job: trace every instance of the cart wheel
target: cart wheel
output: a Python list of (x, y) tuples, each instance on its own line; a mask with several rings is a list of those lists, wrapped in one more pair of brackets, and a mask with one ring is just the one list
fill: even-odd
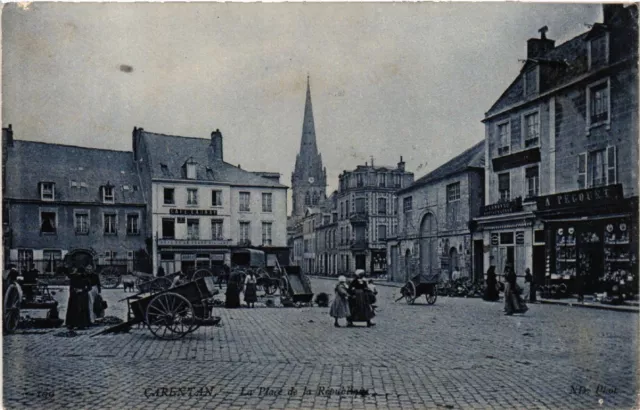
[(156, 337), (167, 340), (175, 340), (184, 337), (190, 330), (195, 320), (194, 310), (191, 303), (183, 296), (179, 294), (170, 292), (161, 294), (154, 297), (149, 304), (146, 310), (145, 320), (149, 329)]
[(150, 285), (149, 286), (149, 292), (154, 293), (156, 293), (161, 292), (170, 288), (172, 284), (173, 283), (171, 279), (165, 277), (161, 277), (153, 280), (152, 280)]
[(280, 295), (285, 297), (289, 295), (289, 283), (287, 279), (288, 278), (282, 278), (280, 279), (279, 284)]
[(100, 277), (101, 286), (106, 289), (115, 289), (120, 285), (121, 279), (119, 271), (117, 267), (110, 266), (103, 269), (102, 270), (99, 275)]
[(264, 290), (267, 295), (271, 295), (275, 294), (278, 289), (278, 285), (277, 282), (275, 283), (271, 280), (268, 281), (270, 282), (266, 282), (263, 286)]
[(430, 293), (425, 294), (427, 304), (432, 305), (436, 302), (437, 298), (437, 287), (434, 285)]
[(209, 270), (205, 268), (203, 268), (198, 270), (193, 274), (192, 279), (192, 281), (194, 281), (201, 278), (213, 276), (213, 273)]
[(17, 284), (11, 284), (6, 291), (4, 299), (3, 324), (4, 329), (7, 333), (11, 333), (15, 331), (18, 325), (20, 318), (20, 305), (21, 303), (19, 290)]
[(405, 286), (403, 289), (403, 293), (405, 297), (407, 304), (412, 304), (415, 302), (416, 294), (416, 288), (413, 282), (409, 281)]

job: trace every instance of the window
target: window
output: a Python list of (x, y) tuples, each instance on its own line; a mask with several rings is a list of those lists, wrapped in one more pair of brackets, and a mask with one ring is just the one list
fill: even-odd
[(114, 187), (109, 185), (102, 187), (103, 193), (103, 202), (106, 203), (114, 203)]
[(137, 235), (140, 233), (139, 228), (139, 217), (140, 217), (138, 213), (134, 213), (130, 214), (127, 214), (127, 234), (130, 235)]
[(40, 184), (41, 194), (41, 200), (46, 201), (53, 201), (55, 198), (55, 190), (54, 183), (48, 182), (44, 182)]
[(447, 185), (447, 202), (452, 202), (461, 200), (460, 199), (460, 184), (459, 182)]
[(501, 245), (505, 245), (514, 244), (514, 233), (512, 232), (503, 232), (499, 234), (500, 242)]
[(610, 146), (606, 148), (607, 149), (578, 154), (578, 189), (583, 189), (591, 187), (596, 187), (605, 185), (609, 185), (617, 183), (617, 169), (616, 146)]
[(510, 150), (510, 122), (506, 122), (498, 125), (498, 138), (499, 136), (498, 154), (500, 156), (509, 154)]
[(617, 182), (617, 167), (616, 148), (615, 146), (607, 147), (607, 185), (616, 184)]
[(187, 205), (192, 206), (197, 206), (198, 204), (198, 190), (195, 188), (188, 188), (187, 191)]
[(498, 175), (498, 185), (499, 195), (500, 201), (510, 201), (510, 175), (507, 171), (507, 173), (503, 173)]
[(249, 212), (250, 210), (250, 193), (248, 192), (240, 192), (239, 195), (239, 200), (240, 198), (239, 205), (239, 211), (244, 212)]
[(608, 62), (608, 37), (607, 32), (603, 34), (594, 38), (589, 42), (589, 51), (588, 55), (589, 59), (589, 68), (597, 68), (607, 64)]
[(411, 196), (403, 199), (403, 211), (406, 212), (411, 211), (412, 209), (412, 198)]
[(587, 153), (583, 153), (578, 156), (578, 189), (583, 189), (587, 188)]
[(387, 235), (387, 226), (385, 225), (379, 225), (378, 228), (378, 241), (386, 241)]
[(609, 82), (606, 81), (588, 88), (588, 104), (589, 110), (588, 114), (589, 118), (589, 126), (595, 126), (609, 121)]
[(57, 213), (54, 211), (40, 211), (40, 219), (41, 233), (46, 234), (56, 234), (57, 230)]
[(401, 186), (401, 184), (402, 178), (400, 174), (396, 174), (394, 177), (394, 184), (396, 188), (400, 188)]
[(387, 214), (387, 199), (385, 198), (378, 198), (378, 214), (385, 215)]
[(589, 178), (591, 182), (591, 187), (597, 187), (605, 185), (606, 181), (606, 171), (605, 154), (605, 150), (600, 150), (589, 153)]
[(49, 273), (53, 274), (57, 271), (58, 267), (62, 265), (62, 252), (59, 250), (43, 250), (43, 258), (44, 262), (43, 271), (45, 273)]
[(31, 264), (33, 263), (33, 249), (18, 249), (18, 264), (17, 268), (21, 271), (25, 271), (31, 268)]
[(270, 246), (272, 243), (272, 223), (270, 222), (263, 222), (262, 225), (262, 243), (263, 247), (265, 245)]
[(89, 231), (89, 211), (74, 211), (74, 229), (76, 234), (86, 235)]
[(530, 69), (525, 73), (525, 95), (528, 96), (534, 94), (538, 92), (538, 68), (534, 67)]
[(116, 219), (117, 215), (114, 213), (107, 213), (103, 214), (103, 225), (104, 229), (103, 230), (105, 235), (113, 234), (117, 234), (117, 223)]
[(340, 205), (340, 219), (343, 219), (344, 217), (344, 204), (345, 206), (344, 202), (341, 202)]
[(378, 176), (379, 182), (379, 187), (386, 187), (386, 174), (381, 174)]
[(196, 164), (194, 163), (187, 163), (187, 179), (196, 179)]
[(533, 166), (525, 169), (525, 174), (527, 193), (527, 198), (531, 198), (539, 196), (539, 166)]
[(539, 118), (539, 114), (537, 112), (524, 116), (524, 139), (525, 137), (524, 146), (526, 148), (534, 147), (539, 144), (540, 128)]
[(365, 212), (365, 198), (356, 198), (355, 203), (355, 210), (356, 214), (364, 214)]
[(167, 205), (175, 205), (175, 195), (174, 197), (175, 189), (173, 188), (164, 188), (164, 204)]
[(240, 226), (239, 239), (241, 243), (248, 243), (250, 240), (250, 222), (240, 222)]
[(175, 237), (175, 218), (163, 218), (162, 221), (162, 238), (165, 239), (174, 239)]
[(357, 187), (363, 187), (364, 185), (364, 180), (363, 175), (359, 173), (359, 174), (356, 175)]
[(199, 230), (199, 219), (187, 219), (187, 239), (190, 240), (196, 240), (200, 239)]
[(212, 239), (215, 240), (222, 240), (223, 238), (223, 220), (219, 219), (214, 219), (211, 221), (211, 225)]
[(222, 206), (222, 191), (218, 190), (212, 190), (211, 201), (211, 206), (213, 207), (218, 206)]
[(262, 193), (262, 212), (272, 212), (272, 193)]

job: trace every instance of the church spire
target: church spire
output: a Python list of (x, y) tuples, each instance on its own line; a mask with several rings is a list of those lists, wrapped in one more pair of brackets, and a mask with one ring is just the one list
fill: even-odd
[(315, 130), (312, 106), (309, 75), (307, 75), (307, 85), (305, 106), (303, 124), (300, 152), (303, 156), (305, 151), (309, 150), (309, 154), (317, 154), (317, 150)]

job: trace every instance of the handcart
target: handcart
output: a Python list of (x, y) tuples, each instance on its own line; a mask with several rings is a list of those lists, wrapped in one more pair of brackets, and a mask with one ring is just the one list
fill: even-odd
[(3, 330), (7, 333), (13, 333), (17, 328), (21, 319), (21, 311), (28, 310), (47, 310), (45, 322), (47, 322), (46, 326), (60, 326), (63, 321), (59, 319), (58, 302), (54, 299), (53, 295), (50, 291), (47, 284), (39, 283), (36, 285), (23, 285), (32, 287), (33, 298), (30, 300), (24, 297), (23, 289), (18, 282), (11, 282), (5, 291), (3, 309)]
[(312, 303), (313, 295), (309, 278), (304, 274), (302, 272), (300, 266), (289, 266), (281, 268), (278, 264), (277, 267), (281, 272), (282, 276), (280, 280), (280, 295), (283, 303), (283, 305), (292, 304), (300, 306), (303, 305), (309, 305)]
[(402, 296), (396, 300), (396, 302), (404, 298), (408, 304), (413, 304), (417, 298), (423, 295), (426, 297), (427, 304), (432, 305), (437, 301), (437, 285), (439, 281), (439, 274), (434, 275), (418, 274), (412, 278), (401, 288), (400, 292)]
[(213, 304), (210, 299), (219, 292), (215, 287), (215, 279), (211, 277), (205, 277), (168, 289), (157, 292), (153, 289), (149, 289), (150, 293), (143, 293), (126, 298), (129, 310), (129, 316), (127, 321), (100, 332), (94, 336), (104, 334), (128, 331), (135, 325), (141, 324), (146, 326), (155, 337), (167, 340), (177, 340), (196, 330), (201, 326), (217, 325), (222, 318), (211, 316)]
[(280, 280), (277, 267), (270, 272), (267, 266), (267, 258), (264, 251), (253, 249), (245, 248), (232, 251), (231, 255), (232, 271), (240, 271), (244, 275), (253, 272), (257, 279), (257, 286), (263, 289), (267, 295), (273, 295), (278, 289)]

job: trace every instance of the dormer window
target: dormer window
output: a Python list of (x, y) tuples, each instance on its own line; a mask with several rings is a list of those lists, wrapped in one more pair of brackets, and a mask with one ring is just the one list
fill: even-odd
[(42, 182), (40, 185), (41, 200), (46, 201), (54, 201), (55, 197), (55, 184), (51, 182)]
[(114, 186), (108, 184), (104, 186), (102, 188), (103, 203), (114, 203)]
[(589, 68), (599, 68), (607, 64), (608, 64), (609, 44), (608, 45), (609, 36), (607, 32), (603, 32), (598, 35), (591, 38), (588, 44), (588, 52)]
[(534, 66), (526, 71), (524, 76), (524, 80), (525, 96), (529, 96), (538, 93), (538, 85), (539, 81), (538, 74), (538, 67)]
[(189, 179), (196, 179), (196, 169), (197, 163), (192, 159), (194, 158), (189, 158), (189, 160), (185, 163), (186, 171), (186, 178)]

